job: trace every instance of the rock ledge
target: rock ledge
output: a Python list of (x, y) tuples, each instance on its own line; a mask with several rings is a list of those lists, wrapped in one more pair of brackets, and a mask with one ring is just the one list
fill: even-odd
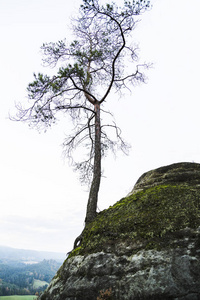
[(159, 169), (152, 170), (143, 174), (138, 180), (135, 185), (131, 193), (135, 193), (141, 190), (145, 189), (159, 185), (171, 184), (173, 183), (177, 184), (196, 185), (200, 185), (200, 164), (184, 162), (185, 163), (176, 163), (171, 165), (158, 168)]

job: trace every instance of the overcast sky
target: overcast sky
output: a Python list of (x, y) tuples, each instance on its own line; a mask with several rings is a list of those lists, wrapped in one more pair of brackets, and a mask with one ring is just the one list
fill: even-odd
[[(40, 46), (45, 42), (55, 41), (65, 38), (70, 39), (69, 25), (71, 16), (76, 13), (81, 0), (0, 0), (0, 33), (1, 38), (0, 55), (0, 97), (1, 101), (0, 120), (1, 145), (0, 150), (0, 172), (1, 176), (0, 193), (1, 204), (0, 215), (0, 244), (18, 248), (64, 252), (70, 251), (74, 240), (83, 229), (88, 194), (87, 187), (80, 185), (78, 177), (62, 156), (62, 142), (67, 132), (67, 123), (62, 123), (46, 133), (39, 133), (26, 125), (16, 122), (11, 122), (8, 118), (9, 110), (12, 114), (16, 101), (26, 102), (26, 85), (33, 80), (33, 72), (45, 71), (41, 65)], [(154, 0), (152, 10), (144, 14), (135, 32), (135, 41), (140, 47), (141, 62), (152, 62), (155, 66), (145, 74), (149, 77), (147, 84), (133, 87), (132, 93), (121, 99), (113, 97), (108, 101), (109, 109), (113, 111), (116, 121), (123, 131), (123, 137), (133, 146), (128, 157), (119, 154), (116, 159), (110, 155), (103, 163), (104, 171), (98, 205), (100, 210), (105, 209), (128, 194), (142, 173), (161, 166), (181, 161), (200, 162), (200, 149), (199, 130), (200, 126), (199, 107), (199, 90), (200, 50), (199, 33), (200, 23), (199, 14), (200, 4), (199, 0)]]

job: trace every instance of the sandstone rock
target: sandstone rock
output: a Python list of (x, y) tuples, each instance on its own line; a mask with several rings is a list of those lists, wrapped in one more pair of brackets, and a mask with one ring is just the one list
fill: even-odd
[(175, 183), (180, 183), (200, 185), (200, 164), (194, 163), (190, 163), (184, 162), (186, 163), (178, 163), (163, 167), (145, 173), (139, 178), (130, 194), (133, 193), (137, 192), (140, 190), (158, 185), (164, 184)]
[(179, 163), (157, 169), (146, 173), (140, 177), (129, 196), (118, 201), (115, 205), (100, 213), (94, 221), (85, 230), (82, 244), (70, 254), (57, 273), (50, 285), (40, 298), (42, 300), (96, 300), (101, 290), (112, 289), (113, 300), (165, 300), (169, 299), (178, 300), (200, 300), (200, 165), (191, 163)]

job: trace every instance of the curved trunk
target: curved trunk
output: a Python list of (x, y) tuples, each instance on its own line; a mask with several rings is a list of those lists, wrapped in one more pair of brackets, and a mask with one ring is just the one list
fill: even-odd
[(95, 132), (94, 153), (94, 160), (93, 173), (93, 177), (90, 189), (89, 197), (87, 207), (85, 222), (86, 224), (92, 221), (96, 216), (97, 205), (99, 188), (100, 187), (101, 173), (101, 131), (100, 110), (100, 106), (99, 102), (98, 102), (94, 104), (95, 114)]

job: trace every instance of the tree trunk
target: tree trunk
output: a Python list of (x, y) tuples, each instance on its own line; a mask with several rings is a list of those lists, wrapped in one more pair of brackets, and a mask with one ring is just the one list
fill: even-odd
[(101, 103), (97, 102), (94, 104), (95, 114), (95, 132), (94, 153), (94, 160), (93, 173), (93, 177), (90, 189), (89, 197), (87, 207), (85, 222), (87, 224), (91, 222), (96, 216), (97, 207), (98, 195), (100, 185), (101, 175), (101, 131), (100, 110), (100, 104)]

